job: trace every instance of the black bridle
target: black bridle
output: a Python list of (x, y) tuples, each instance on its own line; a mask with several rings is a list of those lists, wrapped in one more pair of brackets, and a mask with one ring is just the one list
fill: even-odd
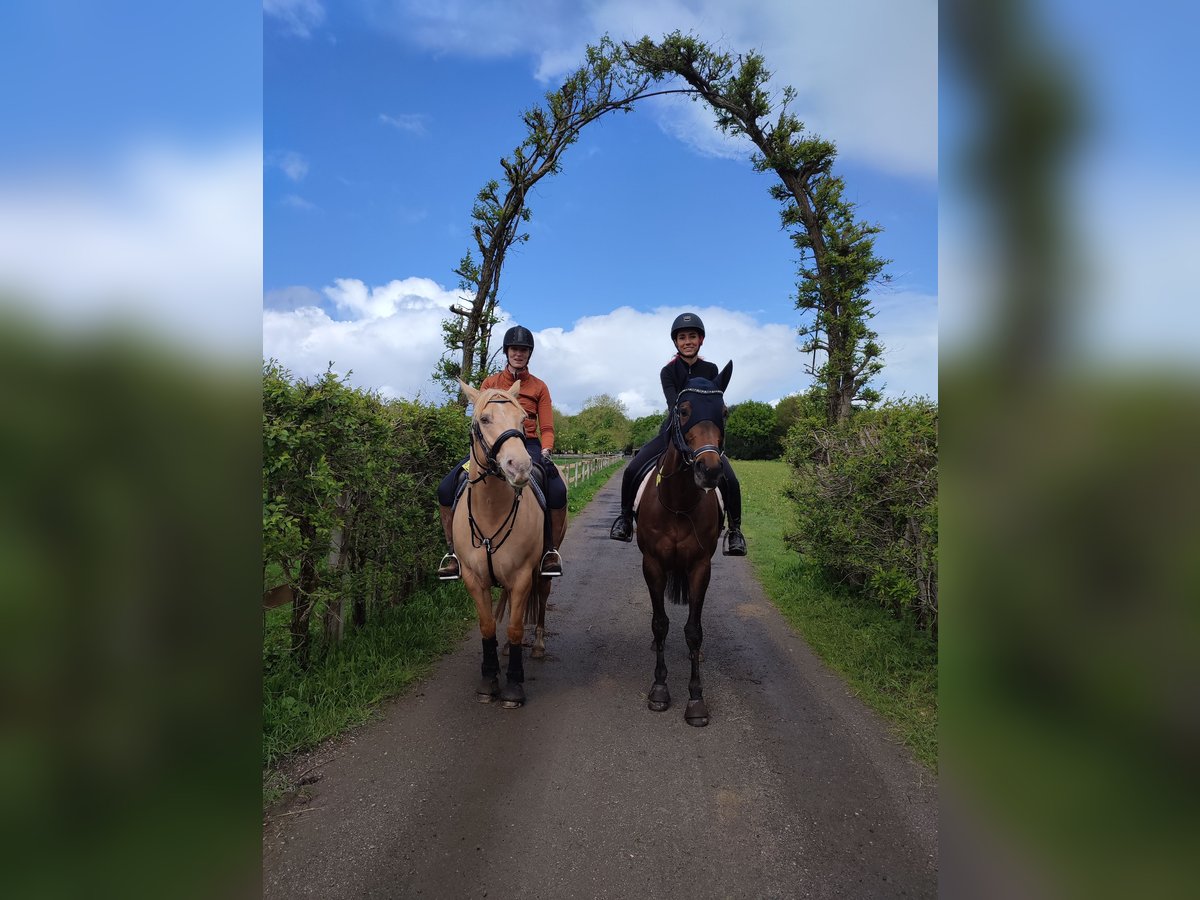
[[(516, 429), (508, 429), (497, 436), (493, 442), (489, 444), (476, 420), (472, 422), (472, 433), (477, 440), (485, 456), (484, 460), (478, 460), (475, 455), (475, 444), (472, 445), (472, 458), (474, 462), (479, 463), (480, 475), (470, 482), (475, 483), (482, 480), (490, 475), (503, 478), (503, 473), (499, 467), (496, 456), (504, 442), (515, 437), (523, 440), (525, 435), (523, 431)], [(496, 403), (517, 403), (510, 398), (494, 397), (485, 404)]]
[[(690, 468), (699, 456), (706, 452), (714, 452), (723, 457), (724, 422), (718, 420), (710, 413), (703, 417), (689, 420), (687, 429), (682, 428), (679, 406), (684, 394), (691, 393), (702, 395), (716, 395), (723, 398), (723, 392), (718, 389), (706, 389), (685, 387), (680, 391), (672, 417), (670, 432), (671, 443), (680, 452), (684, 467)], [(720, 443), (716, 445), (708, 444), (694, 450), (685, 441), (685, 432), (695, 425), (707, 421), (717, 424), (720, 431)]]
[[(480, 471), (477, 477), (468, 479), (466, 494), (468, 519), (473, 547), (485, 549), (490, 579), (493, 584), (498, 584), (493, 567), (492, 555), (510, 536), (516, 521), (522, 490), (515, 487), (513, 502), (506, 516), (494, 533), (489, 536), (482, 531), (474, 518), (471, 497), (471, 486), (491, 476), (503, 478), (496, 456), (504, 442), (514, 437), (524, 440), (524, 432), (517, 429), (508, 429), (498, 435), (490, 446), (477, 421), (472, 421), (472, 433), (486, 456), (481, 462), (476, 455), (476, 443), (472, 442), (471, 455), (472, 461), (477, 464)], [(510, 397), (494, 397), (485, 403), (517, 403)], [(507, 530), (499, 540), (495, 539), (507, 526)]]

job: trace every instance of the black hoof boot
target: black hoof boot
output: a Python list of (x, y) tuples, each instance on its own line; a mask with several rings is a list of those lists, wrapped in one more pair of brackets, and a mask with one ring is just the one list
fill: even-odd
[(497, 677), (483, 677), (477, 689), (476, 696), (478, 701), (482, 703), (491, 703), (496, 697), (499, 692), (499, 685)]
[(698, 700), (689, 700), (685, 710), (685, 720), (688, 725), (696, 727), (705, 727), (709, 722), (709, 714), (706, 705), (702, 699)]
[(513, 709), (520, 708), (525, 703), (525, 695), (522, 683), (509, 681), (500, 692), (499, 697), (501, 703), (501, 707), (505, 709)]
[(652, 686), (648, 696), (648, 708), (653, 711), (660, 712), (667, 710), (670, 705), (670, 696), (668, 688), (665, 683), (657, 683)]

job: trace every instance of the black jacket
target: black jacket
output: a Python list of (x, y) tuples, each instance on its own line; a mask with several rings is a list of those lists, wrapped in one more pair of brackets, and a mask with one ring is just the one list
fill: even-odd
[(660, 372), (660, 379), (667, 405), (668, 420), (676, 402), (679, 394), (690, 377), (702, 377), (715, 382), (720, 372), (715, 364), (699, 357), (690, 368), (677, 354)]

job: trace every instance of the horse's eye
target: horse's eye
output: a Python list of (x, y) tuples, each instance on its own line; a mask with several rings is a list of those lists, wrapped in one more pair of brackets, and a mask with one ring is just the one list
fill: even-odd
[(485, 415), (481, 415), (480, 420), (481, 424), (491, 424), (491, 416), (487, 414), (483, 414)]

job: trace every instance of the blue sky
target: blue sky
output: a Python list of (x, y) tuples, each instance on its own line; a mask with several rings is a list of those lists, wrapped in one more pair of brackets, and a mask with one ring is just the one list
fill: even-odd
[[(437, 323), (455, 283), (450, 271), (465, 249), (470, 199), (520, 137), (519, 118), (601, 32), (659, 34), (680, 26), (738, 49), (759, 47), (779, 78), (802, 91), (795, 110), (818, 132), (839, 142), (841, 169), (865, 215), (886, 227), (879, 249), (893, 259), (894, 289), (877, 297), (876, 327), (889, 349), (883, 380), (891, 393), (936, 393), (936, 360), (986, 331), (993, 260), (979, 214), (956, 174), (957, 138), (976, 112), (954, 94), (952, 68), (942, 69), (941, 118), (934, 93), (938, 72), (933, 3), (673, 2), (471, 3), (472, 19), (460, 21), (463, 4), (351, 0), (337, 5), (233, 0), (179, 4), (30, 0), (6, 4), (0, 43), (0, 109), (6, 128), (0, 147), (0, 298), (54, 327), (77, 330), (120, 322), (198, 353), (274, 354), (305, 375), (334, 362), (363, 385), (434, 397), (425, 379), (438, 352)], [(502, 309), (539, 333), (535, 364), (567, 409), (620, 381), (631, 406), (658, 404), (654, 373), (670, 350), (663, 335), (673, 311), (694, 306), (715, 324), (706, 352), (736, 361), (732, 394), (769, 400), (804, 386), (795, 358), (794, 262), (762, 177), (726, 149), (686, 107), (645, 109), (592, 127), (533, 199), (532, 241), (506, 267)], [(1070, 77), (1077, 79), (1095, 125), (1066, 164), (1065, 214), (1080, 244), (1079, 350), (1101, 365), (1168, 358), (1196, 366), (1200, 310), (1194, 302), (1200, 213), (1197, 118), (1190, 114), (1196, 63), (1190, 48), (1200, 10), (1172, 5), (1169, 16), (1119, 9), (1100, 16), (1077, 0), (1029, 4)], [(1160, 327), (1131, 327), (1130, 303), (1152, 301)]]
[[(307, 375), (332, 362), (359, 383), (397, 396), (441, 397), (427, 378), (441, 350), (438, 324), (457, 286), (452, 270), (469, 246), (469, 213), (475, 194), (524, 135), (519, 113), (538, 102), (606, 31), (619, 39), (689, 30), (732, 51), (760, 50), (775, 73), (774, 87), (793, 83), (801, 92), (793, 109), (815, 130), (839, 143), (841, 170), (862, 217), (883, 225), (878, 252), (893, 260), (894, 283), (879, 293), (876, 326), (890, 351), (882, 383), (890, 394), (936, 394), (937, 253), (936, 6), (923, 1), (904, 14), (862, 15), (869, 3), (852, 3), (835, 12), (811, 3), (694, 2), (661, 4), (649, 12), (627, 3), (295, 3), (271, 0), (264, 21), (264, 353)], [(594, 393), (615, 393), (636, 416), (661, 406), (656, 372), (671, 353), (668, 322), (683, 309), (699, 310), (708, 324), (707, 357), (736, 360), (730, 399), (775, 399), (808, 386), (794, 332), (801, 320), (793, 302), (797, 258), (767, 191), (774, 179), (751, 169), (746, 148), (721, 139), (698, 104), (648, 100), (642, 108), (591, 124), (564, 157), (563, 172), (540, 182), (530, 200), (529, 242), (514, 249), (505, 267), (499, 303), (507, 319), (531, 327), (540, 343), (530, 368), (547, 379), (559, 407), (574, 412)]]

